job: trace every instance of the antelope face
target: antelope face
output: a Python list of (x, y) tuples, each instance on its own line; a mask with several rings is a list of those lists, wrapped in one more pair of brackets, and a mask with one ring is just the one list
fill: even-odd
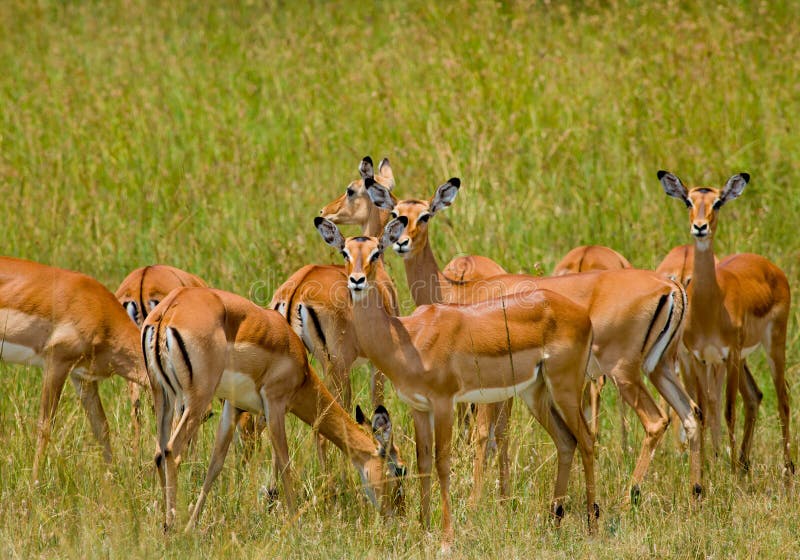
[(688, 190), (677, 176), (665, 171), (658, 171), (658, 177), (666, 193), (670, 196), (683, 200), (689, 210), (690, 224), (690, 233), (697, 242), (706, 242), (713, 238), (717, 225), (717, 215), (720, 208), (728, 201), (738, 197), (742, 192), (749, 181), (750, 177), (747, 173), (733, 175), (722, 189), (706, 187), (696, 187)]
[(431, 218), (439, 211), (451, 205), (457, 194), (460, 187), (460, 180), (454, 177), (444, 184), (439, 186), (430, 201), (415, 200), (411, 199), (395, 202), (388, 191), (375, 181), (365, 180), (367, 191), (372, 201), (378, 208), (392, 212), (392, 217), (396, 219), (403, 217), (407, 219), (407, 227), (405, 233), (392, 245), (395, 252), (407, 259), (416, 255), (426, 247), (428, 242), (428, 224)]
[[(403, 513), (405, 508), (405, 497), (403, 487), (403, 483), (407, 473), (407, 468), (400, 456), (399, 449), (395, 444), (393, 438), (393, 426), (387, 410), (381, 405), (376, 408), (372, 418), (368, 419), (358, 405), (356, 409), (356, 421), (372, 434), (378, 446), (375, 457), (368, 462), (369, 466), (365, 470), (365, 479), (374, 490), (376, 502), (380, 505), (383, 515), (391, 515)], [(372, 478), (369, 476), (368, 471), (372, 473)]]
[(369, 179), (376, 181), (390, 191), (394, 185), (394, 178), (388, 158), (384, 158), (379, 165), (378, 174), (374, 175), (371, 157), (366, 156), (359, 165), (360, 178), (351, 182), (346, 188), (343, 194), (322, 208), (320, 216), (329, 220), (336, 224), (355, 225), (364, 225), (368, 220), (370, 215), (374, 210), (374, 206), (367, 193), (364, 180)]
[(407, 224), (407, 219), (402, 217), (391, 220), (386, 226), (382, 238), (368, 237), (361, 236), (345, 239), (334, 223), (322, 217), (317, 217), (314, 222), (317, 229), (325, 242), (340, 251), (345, 261), (345, 273), (348, 279), (348, 287), (355, 302), (366, 296), (367, 289), (373, 285), (377, 269), (381, 266), (380, 258), (386, 247), (394, 244), (401, 235)]

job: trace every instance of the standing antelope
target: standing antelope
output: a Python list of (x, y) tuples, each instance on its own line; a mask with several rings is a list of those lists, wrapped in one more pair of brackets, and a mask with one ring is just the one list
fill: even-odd
[[(269, 306), (283, 315), (303, 341), (307, 349), (323, 366), (327, 383), (340, 403), (347, 409), (351, 407), (352, 393), (350, 371), (357, 359), (365, 356), (355, 339), (349, 300), (350, 296), (343, 267), (339, 265), (306, 265), (294, 273), (276, 291)], [(344, 194), (321, 210), (321, 215), (335, 207), (346, 223), (360, 223), (367, 235), (375, 235), (382, 230), (387, 212), (376, 210), (373, 204), (368, 207), (353, 202), (359, 197), (366, 179), (375, 177), (372, 160), (368, 155), (360, 162), (359, 171), (361, 178), (350, 183)], [(396, 289), (391, 279), (382, 269), (378, 283), (386, 305), (396, 316), (399, 312)], [(374, 407), (382, 403), (384, 376), (370, 364), (371, 397)], [(387, 158), (379, 164), (379, 177), (390, 189), (394, 184), (394, 178)]]
[[(238, 417), (245, 411), (266, 417), (272, 444), (276, 476), (281, 475), (288, 509), (295, 512), (295, 494), (285, 430), (285, 415), (289, 411), (313, 427), (346, 453), (360, 474), (370, 499), (386, 513), (391, 511), (384, 469), (387, 460), (398, 476), (404, 472), (395, 449), (384, 446), (384, 438), (377, 443), (339, 406), (309, 366), (304, 346), (280, 314), (262, 308), (242, 297), (226, 292), (204, 288), (179, 288), (170, 293), (146, 318), (142, 333), (142, 345), (155, 403), (157, 430), (156, 461), (164, 496), (166, 529), (172, 527), (176, 518), (177, 470), (186, 442), (193, 437), (214, 395), (225, 400), (208, 471), (199, 497), (191, 514), (187, 530), (196, 524), (211, 486), (221, 470)], [(171, 429), (175, 400), (181, 400), (185, 405), (177, 426)], [(391, 423), (385, 409), (377, 411), (385, 431), (391, 432)]]
[[(185, 286), (193, 286), (206, 287), (206, 283), (198, 277), (192, 274), (171, 266), (157, 264), (136, 269), (126, 276), (116, 291), (115, 296), (140, 330), (147, 316), (166, 295), (174, 288)], [(140, 432), (141, 386), (132, 382), (128, 382), (129, 397), (132, 403), (131, 420), (134, 432), (134, 441), (138, 443)]]
[(381, 239), (370, 237), (352, 237), (345, 240), (335, 224), (321, 217), (315, 218), (315, 225), (325, 241), (343, 255), (353, 302), (353, 317), (358, 342), (368, 356), (391, 380), (399, 397), (411, 407), (415, 429), (417, 463), (422, 485), (421, 523), (427, 528), (430, 517), (430, 496), (433, 449), (442, 498), (443, 547), (448, 548), (453, 537), (449, 498), (450, 457), (454, 404), (458, 402), (498, 402), (518, 394), (555, 441), (558, 453), (558, 470), (552, 506), (553, 515), (560, 521), (575, 446), (580, 450), (586, 481), (587, 511), (590, 530), (596, 526), (599, 509), (595, 502), (593, 437), (582, 413), (581, 401), (591, 349), (592, 330), (589, 318), (584, 310), (564, 297), (546, 290), (539, 290), (469, 305), (441, 305), (420, 306), (411, 316), (397, 318), (387, 312), (375, 282), (384, 249), (398, 241), (408, 220), (402, 216), (389, 222)]
[[(608, 247), (596, 245), (583, 245), (570, 250), (554, 267), (553, 276), (561, 276), (569, 274), (599, 270), (615, 270), (632, 268), (631, 264), (626, 258), (616, 251)], [(593, 430), (597, 438), (599, 428), (599, 413), (600, 395), (605, 383), (604, 374), (588, 386)], [(623, 450), (628, 450), (628, 429), (624, 402), (620, 401), (618, 405), (622, 446)]]
[(724, 367), (727, 384), (725, 392), (725, 417), (728, 428), (732, 466), (736, 467), (735, 416), (735, 400), (737, 389), (745, 395), (746, 409), (746, 425), (738, 462), (744, 469), (748, 469), (755, 418), (752, 402), (758, 407), (759, 395), (753, 393), (753, 387), (741, 373), (743, 358), (761, 345), (765, 350), (775, 386), (782, 429), (785, 473), (794, 473), (790, 444), (790, 416), (789, 397), (785, 377), (785, 346), (790, 297), (789, 285), (785, 275), (778, 267), (763, 257), (748, 253), (732, 255), (715, 264), (713, 244), (719, 210), (725, 203), (741, 195), (750, 178), (747, 173), (734, 174), (722, 189), (703, 187), (686, 188), (677, 176), (662, 170), (656, 174), (667, 195), (683, 200), (689, 210), (690, 232), (694, 239), (694, 259), (689, 287), (690, 298), (688, 320), (682, 341), (691, 355), (692, 380), (696, 383), (704, 416), (709, 422), (714, 450), (718, 452), (720, 440), (720, 410)]
[(138, 331), (112, 293), (94, 279), (86, 275), (16, 258), (0, 257), (0, 359), (12, 363), (43, 366), (43, 382), (36, 447), (32, 474), (34, 481), (38, 481), (39, 467), (48, 443), (58, 403), (67, 377), (71, 379), (89, 420), (94, 435), (102, 446), (105, 460), (111, 463), (112, 455), (108, 424), (98, 391), (98, 382), (115, 374), (142, 385), (148, 382), (141, 354)]
[[(345, 192), (322, 208), (320, 216), (338, 225), (357, 225), (361, 227), (363, 236), (379, 237), (390, 218), (390, 211), (377, 207), (371, 200), (365, 185), (366, 180), (375, 181), (386, 187), (390, 197), (396, 204), (397, 200), (391, 192), (395, 185), (395, 180), (389, 160), (385, 158), (379, 163), (377, 176), (374, 172), (372, 159), (366, 155), (359, 164), (360, 178), (348, 184)], [(449, 279), (459, 282), (466, 282), (506, 273), (500, 265), (485, 257), (474, 255), (464, 255), (453, 258), (445, 267), (442, 273)], [(459, 426), (459, 434), (463, 435), (469, 432), (469, 409), (463, 402), (457, 406), (457, 415)]]
[[(576, 274), (547, 278), (524, 275), (501, 275), (473, 283), (456, 283), (441, 274), (428, 240), (429, 221), (440, 211), (451, 205), (459, 190), (461, 180), (454, 178), (439, 187), (431, 200), (406, 200), (395, 203), (379, 183), (367, 180), (368, 193), (376, 205), (408, 220), (408, 227), (392, 247), (402, 256), (411, 293), (418, 305), (437, 301), (469, 303), (534, 287), (551, 290), (574, 301), (588, 311), (594, 330), (593, 352), (603, 373), (611, 376), (626, 403), (636, 411), (646, 433), (632, 477), (631, 497), (635, 499), (654, 452), (669, 423), (668, 416), (659, 408), (643, 381), (642, 370), (679, 415), (689, 438), (691, 459), (690, 482), (696, 495), (702, 493), (699, 439), (696, 429), (699, 411), (675, 376), (674, 365), (684, 318), (686, 294), (680, 285), (654, 272), (634, 269)], [(476, 477), (474, 491), (480, 491), (483, 453), (476, 454)], [(485, 426), (487, 421), (479, 409), (479, 420)], [(499, 426), (496, 434), (500, 448)]]

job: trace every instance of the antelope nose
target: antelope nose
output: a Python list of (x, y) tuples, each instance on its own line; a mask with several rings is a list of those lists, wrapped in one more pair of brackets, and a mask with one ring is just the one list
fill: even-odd
[(408, 249), (410, 242), (410, 238), (406, 237), (406, 238), (396, 241), (396, 248), (401, 251)]
[(352, 289), (360, 290), (364, 288), (366, 281), (366, 277), (362, 275), (358, 276), (351, 275), (349, 278), (349, 282)]
[(699, 225), (694, 223), (692, 226), (692, 232), (694, 235), (703, 236), (707, 235), (709, 228), (708, 223), (704, 223)]

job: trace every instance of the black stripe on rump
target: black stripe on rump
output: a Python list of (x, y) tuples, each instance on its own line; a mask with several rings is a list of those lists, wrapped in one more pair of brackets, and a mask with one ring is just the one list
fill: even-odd
[(188, 370), (189, 374), (190, 381), (194, 380), (193, 379), (193, 370), (185, 344), (181, 336), (177, 330), (173, 328), (170, 328), (172, 334), (176, 341), (184, 362)]
[(667, 295), (662, 295), (659, 301), (655, 312), (652, 317), (651, 322), (646, 333), (643, 343), (642, 347), (641, 352), (644, 352), (648, 340), (654, 326), (656, 320), (661, 310), (665, 304), (667, 299)]

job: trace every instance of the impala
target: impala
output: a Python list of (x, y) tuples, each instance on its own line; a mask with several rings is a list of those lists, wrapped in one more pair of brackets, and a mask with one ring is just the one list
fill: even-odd
[[(360, 474), (370, 499), (385, 513), (391, 513), (385, 468), (387, 460), (396, 475), (404, 474), (396, 453), (368, 435), (336, 402), (309, 366), (304, 345), (279, 313), (261, 308), (243, 297), (210, 288), (179, 288), (169, 294), (145, 321), (142, 333), (142, 345), (155, 403), (157, 431), (156, 462), (162, 486), (165, 508), (165, 528), (171, 528), (176, 518), (177, 471), (186, 442), (194, 436), (202, 418), (215, 395), (225, 401), (207, 474), (200, 494), (192, 512), (187, 530), (196, 524), (212, 484), (222, 468), (238, 417), (245, 411), (267, 417), (276, 472), (282, 479), (288, 510), (295, 512), (295, 494), (285, 430), (285, 415), (289, 411), (313, 427), (346, 453)], [(184, 402), (183, 412), (176, 427), (172, 430), (172, 418), (176, 400)], [(384, 431), (392, 431), (386, 410), (377, 411)]]
[(735, 401), (737, 389), (745, 395), (747, 422), (738, 461), (744, 469), (748, 468), (755, 414), (751, 404), (760, 399), (741, 371), (744, 357), (761, 345), (765, 349), (776, 391), (782, 430), (785, 473), (794, 473), (790, 444), (790, 416), (789, 397), (785, 377), (785, 346), (790, 297), (789, 285), (785, 275), (777, 266), (759, 255), (743, 253), (730, 256), (715, 264), (713, 242), (717, 227), (719, 210), (726, 203), (741, 195), (750, 178), (746, 173), (734, 174), (722, 189), (703, 187), (686, 188), (676, 175), (660, 170), (657, 175), (667, 195), (683, 200), (689, 210), (690, 232), (694, 239), (694, 259), (689, 287), (690, 300), (687, 326), (682, 340), (691, 357), (692, 380), (696, 383), (704, 415), (709, 422), (714, 450), (718, 451), (720, 439), (720, 414), (723, 374), (727, 383), (725, 394), (725, 417), (728, 429), (732, 465), (736, 468)]
[(569, 251), (555, 267), (553, 272), (553, 276), (559, 276), (568, 274), (598, 270), (615, 270), (632, 268), (632, 266), (626, 258), (616, 251), (605, 246), (591, 245), (583, 245), (575, 248)]
[[(366, 155), (359, 164), (360, 178), (348, 184), (345, 192), (322, 208), (319, 215), (338, 225), (359, 225), (362, 229), (362, 235), (376, 237), (380, 236), (390, 217), (390, 211), (382, 209), (375, 205), (370, 198), (364, 182), (370, 179), (381, 184), (390, 192), (389, 196), (394, 202), (398, 201), (391, 192), (396, 184), (389, 158), (383, 158), (379, 164), (377, 174), (374, 173), (372, 159)], [(452, 259), (444, 268), (443, 274), (454, 281), (462, 282), (471, 281), (506, 273), (500, 265), (485, 257), (474, 255), (463, 255)], [(465, 437), (469, 430), (469, 409), (463, 402), (457, 406), (457, 415), (459, 426), (459, 435)]]
[[(131, 272), (122, 282), (114, 294), (137, 327), (141, 329), (142, 325), (148, 314), (172, 289), (183, 286), (193, 286), (206, 287), (206, 283), (198, 277), (192, 274), (171, 266), (158, 264), (139, 268)], [(139, 441), (140, 428), (141, 386), (129, 381), (128, 386), (129, 396), (132, 404), (131, 419), (134, 432), (134, 443)]]
[[(615, 270), (632, 268), (630, 262), (618, 252), (608, 247), (596, 245), (583, 245), (570, 250), (554, 267), (553, 276), (561, 276), (569, 274), (599, 270)], [(605, 384), (605, 376), (600, 376), (596, 381), (588, 386), (592, 421), (591, 424), (596, 437), (599, 429), (599, 412), (600, 394)], [(628, 450), (628, 429), (624, 402), (620, 402), (618, 408), (619, 414), (622, 448)]]
[[(691, 296), (690, 286), (694, 265), (694, 245), (688, 244), (674, 247), (656, 268), (656, 272), (663, 274), (682, 284), (687, 290), (687, 296)], [(754, 379), (746, 361), (742, 358), (742, 373), (744, 377), (740, 381), (740, 391), (742, 395), (744, 404), (744, 432), (742, 445), (748, 449), (753, 435), (757, 413), (763, 396)], [(682, 345), (678, 354), (678, 362), (682, 380), (688, 391), (697, 400), (697, 390), (695, 381), (690, 372), (690, 363), (691, 357)], [(719, 261), (715, 255), (714, 260), (715, 268)], [(749, 464), (742, 464), (745, 470), (749, 469)]]
[[(675, 376), (674, 366), (685, 310), (685, 292), (680, 285), (652, 271), (630, 269), (576, 274), (547, 278), (519, 275), (499, 275), (480, 282), (468, 283), (453, 282), (441, 274), (428, 241), (428, 223), (441, 210), (451, 205), (459, 190), (460, 180), (454, 178), (439, 187), (431, 200), (404, 200), (395, 204), (381, 185), (367, 180), (368, 192), (376, 205), (408, 220), (408, 228), (392, 246), (403, 258), (408, 283), (417, 304), (435, 301), (467, 303), (535, 287), (551, 290), (569, 298), (588, 311), (594, 330), (593, 352), (603, 373), (611, 376), (626, 403), (635, 410), (644, 427), (646, 435), (632, 477), (631, 498), (638, 498), (640, 485), (654, 452), (668, 425), (668, 417), (657, 405), (643, 381), (643, 370), (659, 392), (678, 413), (689, 437), (691, 458), (690, 481), (696, 496), (702, 492), (699, 440), (696, 429), (699, 411)], [(481, 481), (476, 479), (475, 488), (479, 490)]]
[(336, 225), (318, 216), (315, 224), (323, 239), (344, 256), (349, 289), (352, 293), (354, 325), (359, 343), (369, 357), (391, 380), (399, 397), (411, 407), (414, 420), (418, 469), (422, 486), (421, 521), (426, 528), (429, 524), (431, 476), (434, 449), (442, 502), (443, 548), (449, 547), (453, 534), (449, 495), (450, 457), (454, 407), (455, 402), (498, 402), (518, 394), (555, 441), (558, 454), (558, 470), (551, 512), (557, 520), (561, 520), (570, 467), (576, 446), (580, 451), (586, 480), (587, 512), (590, 530), (596, 526), (599, 509), (594, 500), (593, 437), (583, 415), (581, 402), (591, 348), (591, 324), (585, 310), (563, 297), (544, 289), (469, 305), (441, 305), (420, 306), (412, 316), (399, 318), (389, 315), (375, 286), (376, 273), (383, 265), (380, 257), (385, 248), (397, 242), (407, 222), (404, 216), (389, 222), (381, 239), (370, 237), (343, 238)]
[[(365, 358), (355, 339), (344, 267), (337, 265), (306, 265), (297, 271), (276, 290), (269, 307), (280, 312), (303, 341), (309, 351), (323, 366), (327, 382), (337, 399), (347, 409), (351, 407), (352, 393), (349, 372), (358, 358)], [(321, 210), (324, 214), (334, 207), (347, 223), (360, 223), (368, 236), (382, 231), (386, 213), (374, 209), (374, 204), (365, 209), (362, 205), (353, 203), (363, 188), (364, 181), (375, 176), (372, 160), (367, 156), (359, 164), (360, 179), (350, 183), (344, 194)], [(385, 304), (395, 314), (399, 314), (396, 289), (386, 272), (381, 269), (378, 281)], [(370, 382), (372, 403), (375, 407), (383, 401), (383, 374), (370, 365)], [(391, 188), (394, 184), (394, 178), (387, 158), (379, 166), (379, 178)]]
[(94, 435), (102, 446), (105, 460), (111, 463), (112, 455), (108, 424), (98, 391), (98, 382), (115, 374), (142, 385), (148, 382), (138, 341), (138, 331), (112, 293), (94, 279), (82, 274), (12, 257), (0, 257), (0, 359), (11, 363), (43, 366), (43, 383), (38, 424), (37, 442), (32, 473), (34, 481), (38, 481), (39, 466), (48, 443), (58, 403), (67, 377), (71, 379), (89, 420)]

